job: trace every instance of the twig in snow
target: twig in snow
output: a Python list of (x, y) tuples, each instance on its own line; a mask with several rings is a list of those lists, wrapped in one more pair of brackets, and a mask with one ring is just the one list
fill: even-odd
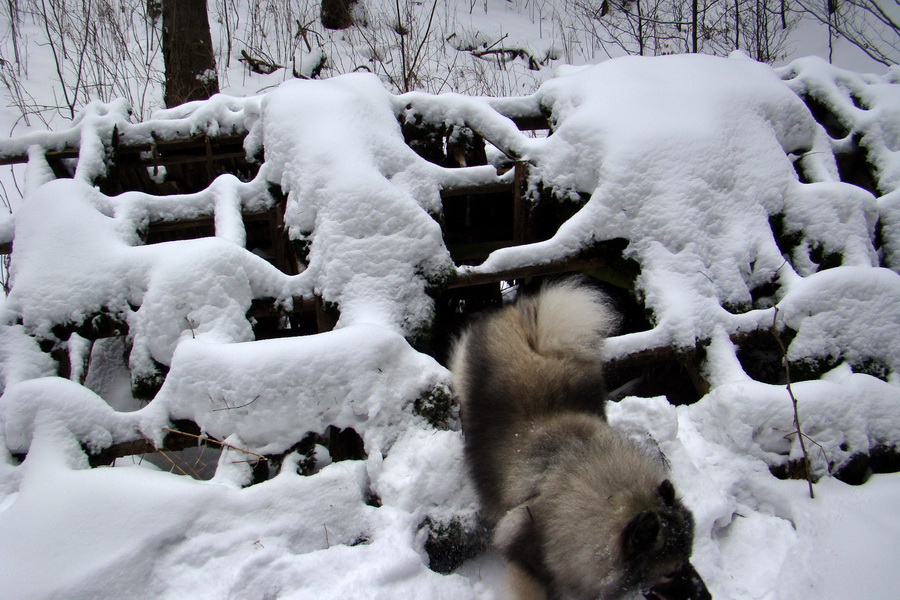
[[(828, 469), (829, 474), (831, 474), (831, 470), (830, 463), (826, 450), (822, 444), (818, 442), (807, 434), (803, 433), (802, 436), (811, 443), (818, 447), (825, 462)], [(783, 436), (785, 440), (790, 440), (791, 436), (797, 434), (797, 431), (792, 431)]]
[(202, 440), (209, 443), (213, 443), (221, 446), (227, 448), (242, 452), (257, 457), (259, 460), (268, 461), (268, 458), (264, 456), (242, 448), (204, 436), (193, 434), (164, 427), (163, 430), (171, 433), (178, 434)]
[(786, 387), (792, 403), (795, 429), (791, 434), (796, 433), (798, 437), (808, 484), (810, 497), (814, 499), (814, 495), (811, 464), (809, 458), (804, 439), (808, 436), (803, 435), (799, 416), (798, 401), (793, 393), (790, 372), (790, 367), (787, 354), (787, 350), (778, 332), (777, 326), (778, 308), (775, 306), (772, 328), (773, 335), (782, 353), (784, 364), (787, 384)]
[[(159, 451), (159, 455), (161, 456), (171, 464), (173, 468), (180, 472), (183, 475), (188, 476), (189, 474), (170, 457), (163, 451)], [(196, 473), (192, 473), (195, 477), (196, 477)]]
[(257, 395), (254, 399), (242, 405), (234, 406), (229, 406), (227, 402), (223, 397), (223, 401), (227, 406), (213, 409), (212, 412), (220, 411), (225, 410), (233, 410), (243, 408), (252, 404), (260, 398), (260, 395)]

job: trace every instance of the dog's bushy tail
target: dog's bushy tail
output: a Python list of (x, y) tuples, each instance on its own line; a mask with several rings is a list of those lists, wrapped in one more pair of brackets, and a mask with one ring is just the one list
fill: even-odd
[(510, 424), (512, 413), (522, 417), (566, 409), (602, 414), (605, 391), (603, 372), (602, 347), (604, 340), (616, 327), (619, 319), (605, 295), (577, 278), (545, 284), (536, 294), (524, 295), (515, 303), (472, 323), (457, 341), (451, 356), (454, 389), (462, 404), (464, 417), (478, 414), (469, 423), (469, 427), (503, 428)]
[(604, 340), (617, 328), (620, 319), (604, 294), (577, 279), (571, 279), (545, 285), (536, 295), (524, 299), (516, 305), (522, 314), (524, 331), (532, 348), (539, 354), (561, 357), (572, 356), (597, 359)]

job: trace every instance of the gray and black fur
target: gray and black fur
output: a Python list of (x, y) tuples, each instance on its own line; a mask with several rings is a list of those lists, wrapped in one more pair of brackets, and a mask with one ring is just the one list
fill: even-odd
[(711, 597), (689, 561), (693, 538), (693, 516), (677, 497), (660, 452), (637, 445), (607, 425), (604, 412), (605, 393), (600, 348), (618, 319), (601, 294), (574, 279), (550, 285), (472, 324), (457, 341), (450, 359), (455, 391), (461, 399), (467, 461), (481, 500), (483, 514), (494, 528), (494, 544), (509, 564), (515, 598), (615, 600), (637, 590), (654, 599), (707, 599)]

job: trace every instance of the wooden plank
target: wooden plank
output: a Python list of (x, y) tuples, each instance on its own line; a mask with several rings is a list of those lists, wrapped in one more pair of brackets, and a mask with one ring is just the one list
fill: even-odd
[(214, 217), (210, 215), (204, 215), (193, 218), (170, 221), (152, 221), (148, 227), (145, 240), (146, 245), (179, 240), (196, 239), (206, 237), (215, 237)]
[(441, 190), (440, 194), (442, 199), (461, 196), (474, 195), (483, 195), (504, 193), (508, 193), (512, 192), (514, 184), (509, 182), (499, 182), (495, 183), (484, 184), (460, 187), (446, 188)]
[(514, 169), (513, 196), (513, 216), (514, 220), (513, 231), (513, 237), (515, 245), (520, 245), (532, 241), (530, 233), (531, 214), (529, 203), (526, 196), (528, 181), (528, 163), (521, 161), (516, 161)]
[(157, 447), (150, 439), (139, 437), (132, 440), (114, 444), (96, 453), (88, 452), (89, 464), (93, 467), (112, 464), (115, 459), (131, 456), (159, 452), (173, 452), (199, 446), (206, 443), (210, 443), (220, 446), (227, 445), (212, 438), (200, 436), (201, 429), (195, 422), (187, 420), (180, 420), (173, 423), (173, 428), (167, 428), (162, 447)]
[[(243, 149), (243, 144), (246, 134), (231, 134), (211, 136), (204, 134), (199, 134), (188, 138), (169, 140), (157, 140), (156, 142), (131, 144), (120, 143), (116, 149), (116, 154), (140, 154), (146, 152), (160, 151), (164, 153), (177, 152), (186, 152), (183, 156), (170, 158), (176, 162), (186, 162), (190, 160), (200, 162), (207, 160), (206, 153), (207, 138), (213, 149), (213, 159), (217, 160), (226, 158), (247, 157)], [(45, 157), (50, 160), (75, 159), (79, 157), (80, 148), (66, 148), (58, 150), (49, 150), (45, 152)], [(0, 165), (22, 164), (28, 161), (28, 152), (0, 155)], [(233, 150), (217, 154), (216, 150), (227, 145), (240, 145), (241, 151)], [(202, 154), (196, 155), (188, 154), (191, 149), (199, 150)]]
[(446, 245), (455, 263), (460, 264), (474, 264), (474, 261), (483, 262), (490, 253), (499, 249), (517, 245), (514, 240), (492, 240), (494, 241), (452, 243), (448, 242)]
[[(45, 152), (45, 156), (48, 160), (55, 159), (65, 159), (78, 158), (79, 152), (78, 148), (68, 148), (61, 150), (53, 150)], [(5, 165), (22, 164), (28, 162), (28, 156), (26, 152), (21, 154), (12, 154), (0, 156), (0, 165)]]
[(447, 288), (450, 289), (522, 279), (527, 279), (533, 277), (568, 273), (586, 270), (608, 268), (609, 262), (601, 258), (592, 258), (590, 259), (578, 259), (559, 261), (536, 265), (524, 266), (510, 269), (487, 272), (463, 272), (448, 284)]
[(549, 122), (545, 116), (541, 115), (528, 115), (524, 116), (515, 116), (511, 118), (520, 131), (525, 131), (548, 130), (551, 128)]
[(205, 162), (207, 173), (208, 181), (211, 183), (215, 177), (215, 171), (213, 163), (213, 154), (211, 142), (209, 137), (205, 136), (204, 140), (205, 158), (206, 158)]
[(168, 166), (197, 163), (209, 163), (210, 160), (215, 161), (219, 161), (241, 159), (245, 158), (246, 154), (242, 151), (240, 152), (231, 152), (222, 154), (202, 155), (187, 154), (169, 155), (160, 155), (152, 160), (141, 163), (141, 166), (147, 167), (158, 166)]

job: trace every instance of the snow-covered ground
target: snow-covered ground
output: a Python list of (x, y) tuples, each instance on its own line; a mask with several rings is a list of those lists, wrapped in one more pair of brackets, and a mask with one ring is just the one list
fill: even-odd
[[(686, 349), (707, 341), (702, 371), (711, 391), (694, 404), (675, 407), (662, 398), (629, 397), (608, 406), (611, 423), (638, 436), (651, 436), (667, 456), (679, 491), (696, 516), (694, 563), (716, 599), (894, 599), (900, 578), (893, 564), (900, 550), (900, 475), (875, 475), (863, 486), (851, 487), (827, 476), (828, 463), (843, 464), (855, 453), (900, 442), (900, 71), (864, 76), (808, 58), (774, 69), (737, 53), (726, 59), (703, 56), (624, 58), (562, 70), (530, 96), (494, 98), (390, 92), (374, 74), (353, 74), (322, 81), (291, 81), (259, 95), (218, 98), (159, 113), (145, 123), (131, 123), (124, 103), (95, 103), (74, 123), (4, 141), (0, 152), (29, 151), (21, 206), (0, 224), (0, 241), (14, 240), (11, 293), (0, 305), (0, 598), (502, 598), (502, 565), (489, 550), (448, 576), (429, 571), (424, 524), (471, 527), (477, 507), (463, 467), (459, 427), (435, 428), (414, 409), (416, 399), (445, 396), (450, 374), (434, 360), (406, 342), (429, 323), (434, 305), (425, 289), (456, 272), (435, 219), (442, 187), (500, 181), (492, 166), (448, 170), (422, 160), (404, 142), (396, 116), (415, 113), (434, 121), (475, 127), (493, 146), (492, 153), (528, 160), (534, 177), (560, 196), (592, 198), (547, 241), (495, 251), (483, 265), (459, 271), (483, 272), (569, 258), (598, 241), (627, 237), (627, 255), (642, 266), (636, 290), (653, 317), (653, 328), (612, 338), (605, 349), (610, 359), (665, 346)], [(156, 197), (134, 191), (110, 198), (90, 185), (104, 172), (104, 143), (115, 126), (126, 143), (188, 132), (246, 131), (248, 152), (265, 147), (265, 162), (253, 182), (222, 175), (208, 190), (186, 196)], [(332, 462), (321, 446), (317, 473), (304, 477), (291, 468), (249, 488), (251, 455), (226, 448), (211, 482), (164, 472), (146, 462), (89, 469), (85, 453), (142, 436), (160, 442), (172, 419), (189, 419), (231, 446), (269, 455), (285, 451), (311, 431), (353, 427), (365, 441), (366, 460)], [(793, 384), (819, 481), (810, 500), (805, 482), (776, 480), (768, 468), (799, 456), (787, 389), (751, 379), (740, 364), (734, 339), (773, 325), (794, 331), (787, 353), (792, 362), (828, 362), (828, 371)], [(129, 324), (131, 373), (150, 377), (161, 364), (169, 373), (157, 397), (140, 410), (121, 411), (122, 351), (70, 340), (73, 357), (90, 351), (92, 372), (84, 384), (54, 376), (57, 366), (36, 340), (53, 336), (52, 326), (101, 312), (116, 315)], [(291, 237), (309, 243), (308, 269), (289, 277), (246, 249), (241, 213), (272, 205), (269, 183), (288, 193), (285, 222)], [(336, 331), (305, 337), (255, 341), (246, 314), (254, 297), (288, 302), (315, 296), (340, 307)], [(854, 133), (873, 167), (875, 193), (841, 181), (835, 157), (854, 141), (830, 138), (800, 97), (815, 96)], [(141, 246), (137, 232), (149, 220), (189, 214), (213, 215), (217, 237)], [(73, 180), (55, 180), (43, 153), (69, 143), (82, 148)], [(549, 112), (555, 133), (542, 139), (523, 135), (503, 114)], [(780, 248), (770, 220), (779, 214), (795, 245)], [(835, 268), (817, 264), (821, 249), (841, 259)]]

